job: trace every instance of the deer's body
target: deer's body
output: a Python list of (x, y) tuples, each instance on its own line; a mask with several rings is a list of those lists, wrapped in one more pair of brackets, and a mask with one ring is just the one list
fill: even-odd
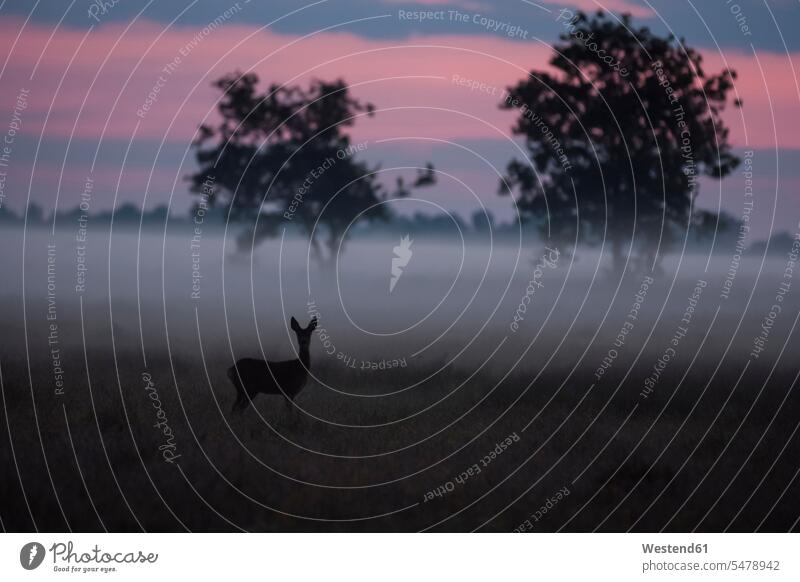
[(298, 338), (299, 348), (299, 359), (275, 362), (271, 362), (258, 359), (246, 358), (241, 359), (228, 369), (227, 374), (237, 390), (237, 398), (231, 411), (244, 410), (258, 393), (280, 395), (289, 400), (294, 400), (304, 387), (306, 383), (310, 366), (309, 346), (311, 334), (317, 325), (315, 317), (305, 330), (301, 328), (293, 317), (290, 323)]

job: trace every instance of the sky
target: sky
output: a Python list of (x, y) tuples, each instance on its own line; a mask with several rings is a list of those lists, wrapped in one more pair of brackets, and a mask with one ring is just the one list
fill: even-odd
[[(753, 150), (753, 181), (757, 193), (753, 224), (760, 237), (781, 229), (796, 231), (800, 213), (797, 195), (800, 178), (800, 84), (798, 80), (800, 7), (796, 1), (704, 0), (641, 1), (632, 0), (506, 1), (471, 0), (273, 1), (58, 1), (3, 1), (0, 10), (0, 133), (6, 134), (6, 167), (0, 167), (0, 203), (18, 211), (31, 199), (48, 209), (76, 207), (89, 177), (93, 181), (92, 210), (102, 210), (127, 201), (148, 208), (167, 203), (174, 212), (184, 212), (191, 202), (184, 177), (195, 169), (191, 144), (199, 123), (212, 118), (218, 94), (210, 82), (233, 70), (254, 70), (265, 83), (307, 84), (310, 79), (345, 78), (357, 98), (376, 104), (376, 116), (358, 120), (351, 132), (354, 141), (366, 143), (364, 157), (388, 170), (431, 162), (443, 172), (437, 185), (424, 195), (446, 208), (467, 215), (483, 203), (502, 219), (514, 216), (510, 199), (497, 197), (498, 177), (510, 159), (523, 154), (510, 133), (513, 116), (497, 107), (501, 90), (525, 77), (530, 69), (545, 69), (567, 11), (604, 9), (614, 14), (631, 13), (635, 23), (665, 34), (672, 33), (702, 53), (708, 74), (730, 67), (739, 72), (735, 92), (744, 105), (725, 114), (737, 153)], [(703, 180), (698, 204), (741, 216), (745, 178), (739, 171), (721, 181)], [(458, 82), (461, 78), (485, 84), (483, 90), (471, 90)], [(429, 11), (439, 17), (422, 20), (411, 15)], [(159, 91), (146, 110), (148, 93)]]

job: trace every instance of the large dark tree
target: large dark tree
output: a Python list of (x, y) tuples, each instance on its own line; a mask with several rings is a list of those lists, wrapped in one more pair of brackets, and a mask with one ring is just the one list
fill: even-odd
[(551, 58), (549, 71), (536, 71), (510, 89), (500, 107), (520, 110), (513, 132), (524, 137), (530, 160), (510, 162), (503, 191), (517, 190), (522, 217), (536, 221), (545, 236), (569, 249), (576, 240), (591, 243), (605, 239), (617, 270), (623, 266), (628, 246), (633, 240), (633, 255), (640, 266), (657, 265), (657, 257), (668, 248), (676, 230), (686, 229), (697, 219), (708, 221), (708, 213), (695, 214), (692, 209), (699, 175), (720, 178), (730, 173), (740, 162), (731, 152), (727, 129), (721, 117), (736, 75), (731, 69), (714, 76), (705, 74), (701, 55), (673, 37), (660, 37), (646, 28), (634, 28), (628, 15), (620, 21), (601, 13), (591, 16), (582, 13), (563, 21), (564, 30)]
[[(349, 223), (374, 205), (391, 197), (407, 195), (408, 188), (399, 177), (394, 191), (388, 192), (378, 180), (377, 169), (359, 160), (364, 145), (353, 144), (346, 131), (360, 115), (372, 115), (375, 108), (352, 97), (346, 84), (340, 80), (333, 82), (313, 81), (309, 88), (273, 84), (262, 93), (258, 91), (258, 78), (254, 73), (242, 74), (237, 72), (223, 77), (213, 84), (224, 93), (218, 103), (219, 123), (215, 126), (201, 125), (195, 144), (198, 172), (189, 177), (193, 193), (207, 196), (209, 205), (224, 203), (232, 218), (247, 221), (255, 230), (246, 230), (239, 240), (244, 245), (275, 235), (282, 225), (295, 225), (308, 234), (315, 256), (325, 263), (334, 258)], [(427, 170), (420, 172), (411, 187), (433, 184), (433, 170), (429, 165)], [(363, 216), (369, 220), (389, 218), (386, 205), (377, 205)]]

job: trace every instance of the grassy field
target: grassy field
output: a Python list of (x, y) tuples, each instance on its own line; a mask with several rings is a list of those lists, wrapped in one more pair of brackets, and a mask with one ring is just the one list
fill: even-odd
[[(203, 301), (188, 301), (192, 278), (185, 240), (172, 241), (165, 262), (138, 259), (161, 255), (161, 242), (150, 238), (139, 255), (135, 237), (124, 235), (90, 264), (91, 294), (78, 297), (68, 291), (73, 278), (69, 240), (59, 241), (58, 300), (58, 358), (64, 370), (64, 394), (57, 394), (47, 315), (45, 247), (30, 245), (25, 288), (15, 279), (0, 291), (5, 336), (0, 346), (2, 397), (0, 519), (5, 530), (215, 531), (222, 530), (293, 531), (593, 531), (774, 531), (797, 530), (800, 502), (796, 325), (800, 302), (790, 292), (770, 328), (763, 354), (751, 355), (783, 273), (783, 258), (764, 266), (757, 257), (744, 261), (729, 298), (720, 297), (729, 257), (706, 264), (702, 257), (669, 258), (620, 346), (617, 342), (643, 278), (634, 274), (621, 282), (594, 277), (590, 256), (546, 271), (517, 332), (508, 328), (532, 275), (531, 252), (519, 263), (512, 251), (497, 248), (485, 281), (477, 258), (460, 274), (452, 247), (438, 245), (422, 252), (391, 296), (387, 288), (392, 241), (353, 245), (340, 272), (342, 284), (313, 289), (322, 317), (311, 347), (313, 377), (290, 409), (277, 397), (257, 396), (254, 407), (239, 416), (229, 413), (236, 395), (225, 370), (240, 357), (292, 358), (294, 338), (285, 326), (289, 314), (309, 321), (304, 264), (290, 264), (277, 280), (277, 248), (265, 245), (256, 262), (224, 260), (217, 244), (218, 262), (204, 254)], [(423, 318), (444, 295), (448, 298), (426, 323), (398, 336), (357, 335), (336, 307), (346, 306), (357, 322), (382, 330), (400, 329)], [(341, 352), (360, 361), (404, 358), (404, 366), (385, 370), (349, 366), (337, 355), (326, 355), (324, 329)], [(709, 282), (688, 323), (684, 323), (698, 277)], [(8, 264), (7, 272), (19, 272), (23, 264)]]
[[(377, 382), (373, 373), (320, 368), (327, 381), (335, 377), (362, 397), (344, 396), (312, 382), (296, 401), (308, 414), (282, 407), (278, 398), (258, 396), (256, 407), (239, 416), (228, 414), (234, 391), (220, 372), (206, 376), (201, 361), (153, 359), (148, 366), (165, 421), (173, 432), (171, 463), (158, 448), (168, 442), (142, 377), (136, 354), (117, 353), (118, 381), (112, 352), (92, 353), (92, 387), (73, 388), (61, 398), (38, 388), (49, 384), (44, 374), (33, 375), (35, 416), (25, 366), (7, 364), (3, 370), (4, 417), (11, 423), (3, 432), (2, 521), (8, 530), (208, 530), (311, 531), (466, 530), (510, 531), (523, 525), (532, 531), (717, 530), (787, 530), (798, 525), (798, 443), (794, 433), (800, 412), (793, 374), (776, 371), (750, 365), (741, 381), (734, 363), (717, 373), (707, 387), (712, 370), (694, 369), (677, 385), (689, 362), (678, 362), (648, 400), (639, 396), (644, 369), (627, 369), (619, 359), (617, 369), (636, 380), (618, 385), (615, 373), (593, 387), (593, 370), (579, 369), (566, 380), (569, 370), (551, 367), (530, 386), (534, 374), (516, 373), (500, 382), (496, 371), (445, 370), (423, 384), (394, 397), (374, 399), (362, 395), (407, 386), (421, 370), (401, 369)], [(534, 520), (532, 516), (565, 486), (570, 492)], [(510, 435), (518, 435), (499, 454), (491, 452)], [(205, 362), (210, 369), (223, 370), (214, 360)], [(329, 424), (370, 425), (367, 429)]]

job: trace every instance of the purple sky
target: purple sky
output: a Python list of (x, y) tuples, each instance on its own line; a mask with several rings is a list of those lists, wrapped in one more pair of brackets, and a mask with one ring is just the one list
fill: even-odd
[[(702, 50), (706, 72), (714, 73), (729, 65), (739, 72), (735, 91), (745, 106), (726, 115), (737, 151), (755, 150), (753, 169), (757, 195), (754, 225), (762, 237), (771, 229), (794, 229), (800, 215), (795, 195), (800, 181), (800, 86), (795, 73), (797, 9), (780, 2), (760, 3), (705, 3), (696, 13), (689, 3), (641, 3), (624, 0), (537, 3), (427, 0), (412, 3), (386, 0), (375, 3), (324, 2), (292, 14), (301, 4), (280, 2), (268, 9), (253, 3), (174, 3), (168, 8), (144, 8), (147, 3), (121, 2), (102, 13), (89, 2), (75, 3), (67, 14), (61, 3), (43, 2), (29, 15), (25, 4), (10, 2), (0, 23), (0, 45), (6, 58), (0, 73), (0, 131), (9, 138), (3, 204), (19, 210), (29, 197), (50, 209), (77, 206), (87, 176), (95, 181), (93, 209), (109, 208), (115, 200), (152, 206), (170, 201), (175, 211), (184, 211), (190, 200), (182, 177), (195, 168), (189, 146), (199, 123), (213, 112), (217, 95), (209, 82), (235, 69), (256, 71), (265, 82), (305, 83), (312, 78), (345, 78), (357, 97), (378, 106), (377, 116), (357, 122), (352, 139), (369, 143), (364, 157), (388, 167), (430, 162), (449, 175), (424, 194), (443, 206), (466, 213), (478, 207), (470, 189), (501, 217), (511, 217), (508, 199), (496, 197), (497, 175), (519, 151), (509, 132), (512, 116), (496, 108), (501, 90), (535, 68), (544, 68), (561, 25), (557, 22), (560, 6), (632, 11), (637, 22), (677, 33)], [(738, 172), (721, 182), (703, 181), (700, 204), (740, 215), (745, 178)], [(442, 20), (410, 21), (403, 14), (423, 9), (444, 15)], [(458, 78), (486, 84), (483, 90), (466, 89)], [(146, 112), (142, 108), (155, 86), (159, 94)], [(512, 38), (502, 33), (513, 25), (521, 32)]]

